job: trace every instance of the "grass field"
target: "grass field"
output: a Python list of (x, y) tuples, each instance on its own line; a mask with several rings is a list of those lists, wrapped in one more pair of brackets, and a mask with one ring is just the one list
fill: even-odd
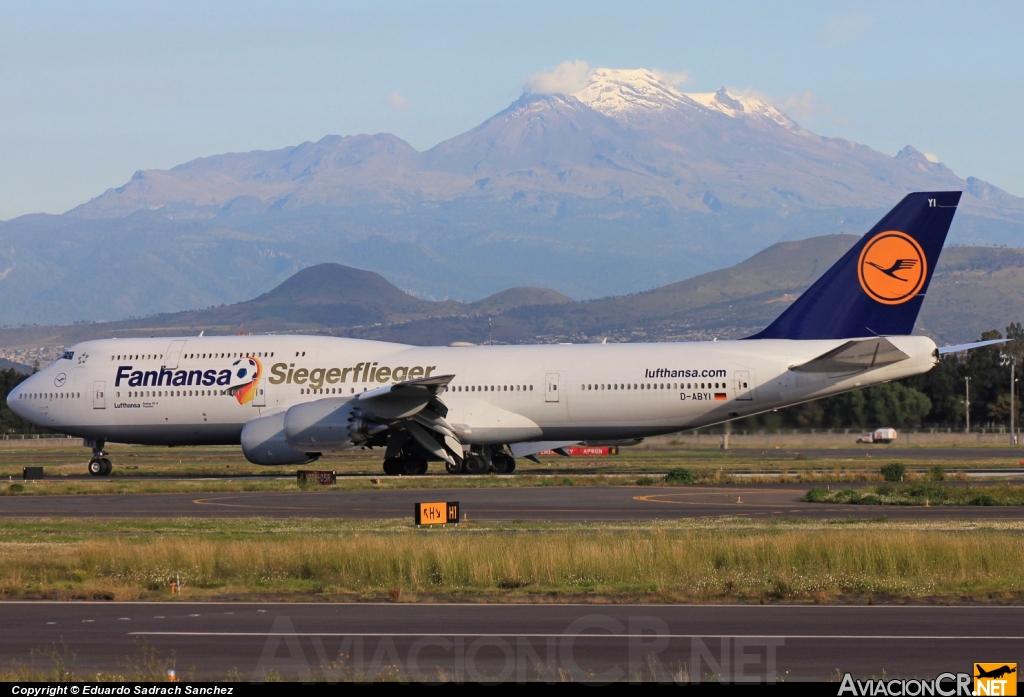
[[(594, 525), (476, 524), (420, 531), (407, 522), (287, 521), (239, 519), (228, 521), (185, 520), (142, 522), (50, 521), (0, 524), (0, 597), (83, 599), (291, 599), (424, 601), (428, 600), (638, 602), (863, 602), (893, 600), (1017, 602), (1024, 596), (1024, 523), (977, 524), (966, 522), (921, 523), (784, 521), (770, 524), (736, 520)], [(169, 583), (180, 576), (183, 592), (171, 597)]]
[(935, 483), (919, 483), (885, 484), (857, 489), (846, 489), (831, 491), (819, 488), (812, 489), (802, 499), (809, 502), (876, 505), (893, 505), (1002, 506), (1024, 506), (1024, 485), (998, 484), (983, 486), (951, 486)]
[[(520, 458), (514, 477), (454, 477), (445, 474), (440, 464), (431, 464), (430, 477), (384, 477), (380, 469), (381, 452), (361, 451), (327, 455), (309, 468), (335, 470), (339, 475), (338, 488), (400, 487), (404, 488), (445, 487), (659, 484), (666, 472), (679, 467), (692, 471), (697, 482), (726, 483), (742, 471), (744, 482), (780, 481), (799, 482), (880, 482), (879, 466), (891, 461), (882, 450), (868, 450), (863, 457), (816, 456), (800, 457), (791, 451), (721, 451), (716, 449), (684, 447), (668, 442), (652, 447), (623, 448), (618, 456), (590, 458), (545, 457), (539, 465)], [(237, 447), (191, 447), (175, 448), (113, 445), (109, 454), (115, 466), (112, 477), (88, 478), (84, 469), (90, 452), (73, 440), (33, 448), (15, 441), (0, 442), (0, 495), (63, 494), (194, 491), (208, 492), (295, 489), (295, 467), (261, 467), (247, 463)], [(958, 462), (938, 458), (907, 461), (911, 478), (937, 464), (947, 468), (948, 477), (954, 479), (973, 468), (1018, 468), (1015, 452), (1008, 450), (1006, 458), (972, 459)], [(47, 479), (41, 482), (20, 482), (23, 467), (43, 465)], [(207, 477), (203, 480), (173, 481), (193, 477)]]

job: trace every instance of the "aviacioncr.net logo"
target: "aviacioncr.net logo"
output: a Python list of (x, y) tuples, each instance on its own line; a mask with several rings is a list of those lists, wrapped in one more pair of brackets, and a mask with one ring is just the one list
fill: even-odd
[(927, 259), (919, 243), (908, 234), (898, 231), (886, 231), (878, 234), (868, 241), (861, 252), (858, 264), (858, 277), (863, 290), (873, 299), (882, 304), (897, 305), (909, 301), (919, 293), (927, 278)]
[(231, 381), (228, 388), (228, 392), (234, 395), (239, 404), (246, 404), (251, 402), (257, 394), (258, 385), (262, 376), (262, 364), (256, 357), (248, 356), (233, 362), (231, 369)]

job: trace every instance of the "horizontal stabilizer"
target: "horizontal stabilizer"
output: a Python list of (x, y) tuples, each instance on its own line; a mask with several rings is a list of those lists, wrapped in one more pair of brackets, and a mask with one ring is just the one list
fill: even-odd
[(883, 336), (869, 339), (852, 340), (801, 365), (791, 366), (789, 370), (817, 373), (850, 373), (889, 365), (909, 358), (909, 356), (900, 350)]
[(966, 351), (985, 346), (1004, 343), (1010, 340), (1008, 339), (997, 339), (993, 340), (989, 340), (955, 345), (938, 348), (938, 353), (942, 355), (964, 351)]

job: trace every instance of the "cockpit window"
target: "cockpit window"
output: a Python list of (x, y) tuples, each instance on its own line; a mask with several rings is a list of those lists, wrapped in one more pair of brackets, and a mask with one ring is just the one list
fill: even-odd
[(63, 359), (72, 360), (74, 355), (74, 351), (66, 351), (62, 354), (61, 359)]

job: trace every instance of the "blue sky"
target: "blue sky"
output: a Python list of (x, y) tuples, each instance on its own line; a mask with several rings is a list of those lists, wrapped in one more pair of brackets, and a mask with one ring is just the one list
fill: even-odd
[(585, 60), (591, 67), (648, 68), (689, 75), (685, 91), (711, 91), (723, 85), (762, 92), (803, 125), (823, 135), (841, 136), (894, 155), (906, 143), (936, 155), (959, 175), (983, 178), (1017, 195), (1024, 195), (1024, 47), (1024, 3), (617, 2), (344, 2), (98, 2), (94, 3), (5, 0), (0, 6), (0, 220), (32, 212), (62, 212), (125, 181), (138, 169), (167, 168), (200, 156), (229, 151), (278, 148), (332, 134), (390, 131), (422, 150), (474, 126), (515, 100), (529, 76), (569, 60)]

